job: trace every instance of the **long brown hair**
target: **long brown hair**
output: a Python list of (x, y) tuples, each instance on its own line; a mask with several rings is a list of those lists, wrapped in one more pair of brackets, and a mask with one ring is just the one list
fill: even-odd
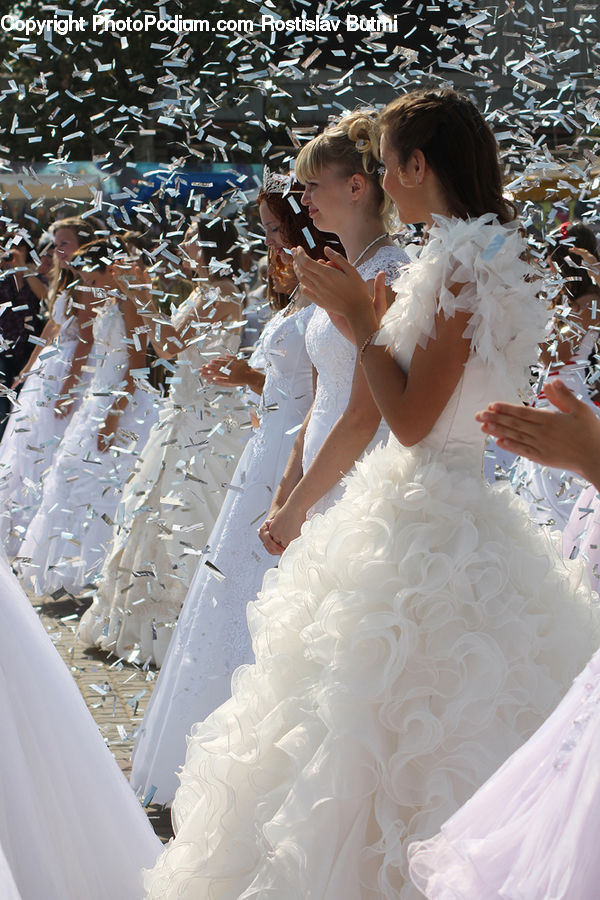
[[(90, 217), (84, 219), (77, 217), (69, 217), (53, 223), (48, 230), (53, 239), (58, 230), (65, 229), (72, 231), (76, 238), (79, 248), (95, 239), (102, 226), (97, 219)], [(59, 260), (55, 257), (50, 277), (47, 305), (51, 315), (57, 297), (60, 292), (66, 289), (72, 277), (68, 268), (61, 267)]]
[[(341, 252), (341, 246), (336, 236), (319, 230), (315, 227), (306, 210), (300, 203), (300, 197), (303, 191), (301, 185), (296, 181), (292, 181), (289, 192), (271, 192), (261, 188), (257, 198), (257, 206), (264, 202), (280, 224), (282, 239), (289, 248), (300, 246), (314, 259), (324, 259), (324, 246), (332, 246)], [(289, 296), (275, 291), (272, 276), (268, 276), (268, 298), (274, 309), (282, 309), (288, 304)]]
[(414, 151), (421, 150), (439, 180), (453, 214), (461, 218), (476, 217), (489, 213), (495, 213), (502, 224), (516, 219), (515, 207), (502, 196), (502, 177), (498, 155), (498, 146), (493, 133), (474, 104), (466, 97), (450, 89), (413, 91), (386, 105), (379, 118), (381, 128), (398, 157), (401, 166), (405, 166)]

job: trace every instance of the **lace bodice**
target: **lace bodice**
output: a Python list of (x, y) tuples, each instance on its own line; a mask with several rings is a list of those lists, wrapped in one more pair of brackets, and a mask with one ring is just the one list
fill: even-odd
[[(306, 345), (309, 357), (318, 374), (317, 386), (311, 418), (305, 437), (303, 460), (304, 472), (308, 468), (335, 423), (345, 410), (349, 400), (356, 360), (356, 347), (341, 334), (331, 321), (326, 311), (321, 308), (316, 308), (306, 330)], [(388, 285), (397, 278), (399, 267), (408, 262), (408, 255), (397, 246), (385, 246), (357, 268), (362, 278), (366, 281), (373, 279), (379, 271), (384, 271)]]
[[(305, 348), (305, 335), (307, 326), (314, 311), (314, 306), (310, 305), (293, 314), (287, 316), (280, 312), (272, 318), (264, 330), (260, 345), (266, 362), (265, 371), (265, 382), (261, 399), (261, 408), (262, 412), (284, 403), (298, 405), (298, 399), (312, 393), (312, 365)], [(305, 399), (299, 405), (306, 410)]]
[[(524, 259), (525, 242), (516, 225), (502, 226), (491, 213), (473, 220), (448, 219), (437, 216), (428, 241), (413, 264), (403, 272), (394, 286), (397, 298), (383, 318), (381, 332), (375, 342), (388, 345), (406, 373), (416, 346), (425, 346), (434, 332), (436, 312), (441, 311), (449, 316), (466, 311), (472, 314), (464, 336), (471, 338), (471, 352), (460, 381), (431, 431), (418, 446), (432, 451), (469, 450), (481, 459), (485, 438), (474, 415), (494, 400), (517, 402), (528, 386), (529, 374), (548, 316), (537, 296), (540, 281), (532, 277), (533, 269)], [(466, 285), (456, 298), (450, 289), (456, 284)]]

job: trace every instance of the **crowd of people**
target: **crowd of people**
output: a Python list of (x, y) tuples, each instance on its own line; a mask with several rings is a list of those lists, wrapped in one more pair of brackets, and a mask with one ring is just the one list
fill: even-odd
[[(211, 212), (193, 217), (177, 248), (132, 231), (118, 232), (92, 216), (57, 220), (39, 243), (11, 237), (0, 282), (4, 435), (0, 443), (0, 574), (11, 612), (5, 637), (9, 659), (27, 640), (40, 660), (41, 682), (16, 661), (19, 685), (1, 682), (0, 702), (10, 728), (4, 752), (21, 756), (0, 817), (0, 885), (8, 898), (321, 898), (325, 900), (392, 898), (593, 898), (599, 873), (591, 837), (595, 817), (598, 672), (600, 528), (597, 395), (600, 252), (589, 224), (569, 223), (534, 242), (505, 193), (495, 136), (470, 100), (448, 89), (410, 92), (378, 111), (361, 109), (342, 117), (300, 148), (292, 173), (266, 172), (254, 209), (264, 229), (268, 261), (264, 284), (240, 238), (241, 222)], [(69, 593), (82, 604), (77, 640), (129, 664), (159, 669), (155, 689), (135, 739), (130, 787), (126, 786), (22, 591), (41, 598)], [(139, 803), (170, 805), (176, 837), (161, 851)], [(70, 797), (57, 823), (54, 807), (63, 791)], [(41, 865), (29, 866), (33, 843)], [(55, 740), (51, 758), (38, 749)]]

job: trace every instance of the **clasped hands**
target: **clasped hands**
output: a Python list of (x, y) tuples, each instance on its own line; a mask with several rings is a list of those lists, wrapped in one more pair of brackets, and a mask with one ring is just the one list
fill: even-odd
[(258, 530), (259, 537), (266, 549), (271, 555), (280, 556), (290, 543), (300, 535), (302, 525), (306, 518), (305, 512), (287, 503), (280, 507), (272, 507), (267, 517)]

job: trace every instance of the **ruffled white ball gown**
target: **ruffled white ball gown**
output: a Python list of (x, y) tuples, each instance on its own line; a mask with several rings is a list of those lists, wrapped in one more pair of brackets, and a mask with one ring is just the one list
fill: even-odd
[[(531, 524), (525, 508), (509, 487), (491, 487), (481, 478), (483, 437), (473, 415), (497, 397), (514, 400), (526, 381), (545, 312), (538, 307), (518, 227), (501, 227), (491, 215), (470, 221), (438, 219), (420, 256), (394, 286), (399, 296), (386, 315), (381, 337), (406, 371), (415, 347), (432, 333), (436, 305), (448, 315), (463, 307), (471, 311), (471, 353), (460, 382), (428, 437), (408, 450), (394, 438), (371, 452), (347, 481), (344, 497), (324, 514), (313, 517), (283, 555), (278, 570), (268, 571), (258, 600), (247, 609), (256, 662), (235, 672), (231, 699), (193, 730), (176, 804), (183, 825), (145, 881), (150, 898), (256, 898), (376, 900), (417, 896), (407, 877), (406, 846), (414, 838), (429, 837), (543, 720), (591, 653), (594, 633), (589, 593), (577, 583), (581, 568), (565, 563), (553, 551), (547, 534)], [(457, 299), (447, 287), (467, 283)]]
[(108, 452), (100, 452), (97, 448), (98, 430), (124, 385), (123, 376), (128, 363), (125, 326), (118, 302), (109, 301), (97, 309), (93, 326), (94, 342), (88, 364), (92, 372), (90, 384), (81, 405), (72, 418), (54, 458), (51, 470), (44, 479), (42, 503), (31, 522), (19, 551), (19, 567), (22, 575), (38, 594), (49, 594), (61, 588), (76, 594), (96, 577), (110, 546), (113, 520), (124, 484), (134, 468), (139, 447), (143, 447), (158, 414), (158, 395), (145, 381), (139, 380), (119, 421), (119, 434)]
[(0, 593), (2, 600), (2, 628), (0, 632), (0, 717), (2, 724), (0, 746), (0, 895), (3, 900), (132, 900), (142, 896), (140, 869), (153, 863), (162, 848), (139, 804), (100, 735), (66, 666), (62, 661), (9, 567), (4, 555), (0, 553)]
[[(77, 636), (82, 643), (99, 646), (121, 657), (161, 666), (200, 554), (220, 510), (226, 489), (248, 436), (248, 429), (239, 428), (249, 418), (240, 392), (202, 385), (198, 368), (213, 356), (236, 352), (240, 342), (239, 323), (198, 324), (198, 334), (170, 365), (170, 395), (161, 408), (160, 416), (140, 454), (140, 467), (125, 487), (117, 518), (122, 522), (114, 529), (112, 548), (99, 575), (100, 583), (91, 608), (83, 615)], [(174, 319), (187, 314), (185, 303)]]
[(412, 878), (425, 895), (433, 900), (551, 900), (598, 900), (600, 879), (600, 856), (597, 843), (600, 820), (600, 653), (598, 651), (575, 681), (570, 691), (547, 721), (442, 828), (441, 832), (429, 841), (415, 844), (410, 848)]
[(79, 333), (76, 319), (66, 313), (67, 293), (58, 294), (53, 311), (53, 318), (60, 326), (58, 334), (49, 346), (43, 349), (34, 368), (27, 376), (5, 430), (0, 447), (0, 538), (9, 557), (16, 556), (30, 521), (38, 510), (42, 493), (41, 477), (49, 466), (74, 410), (79, 405), (84, 387), (83, 383), (69, 414), (61, 418), (54, 416), (55, 404), (63, 383), (69, 372)]
[[(523, 499), (530, 504), (532, 518), (540, 525), (549, 524), (561, 530), (565, 528), (576, 500), (586, 485), (580, 477), (564, 470), (540, 465), (522, 457), (517, 460), (511, 475), (511, 480)], [(592, 329), (585, 334), (576, 353), (568, 363), (551, 373), (558, 376), (577, 397), (598, 411), (591, 397), (592, 389), (586, 379), (590, 364), (589, 359), (598, 338), (598, 330)], [(542, 392), (535, 404), (539, 407), (549, 406)]]
[(139, 730), (134, 751), (131, 784), (142, 797), (155, 790), (154, 802), (171, 803), (179, 781), (175, 771), (185, 762), (186, 736), (192, 726), (230, 696), (231, 675), (237, 666), (253, 658), (246, 619), (246, 604), (257, 596), (264, 574), (273, 562), (256, 533), (270, 506), (298, 432), (313, 399), (312, 365), (305, 348), (305, 328), (315, 308), (310, 306), (289, 315), (278, 313), (265, 328), (260, 345), (266, 376), (260, 407), (260, 427), (246, 447), (208, 543), (208, 549), (196, 570), (161, 673)]

